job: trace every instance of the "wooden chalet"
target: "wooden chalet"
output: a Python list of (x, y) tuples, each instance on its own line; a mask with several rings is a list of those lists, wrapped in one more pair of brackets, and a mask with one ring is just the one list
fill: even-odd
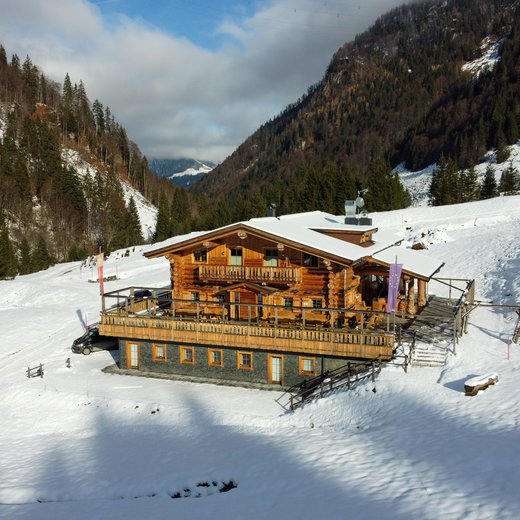
[(370, 225), (345, 224), (345, 218), (318, 212), (252, 219), (205, 232), (175, 237), (167, 245), (145, 253), (146, 258), (166, 257), (170, 264), (171, 287), (167, 289), (150, 289), (145, 293), (135, 288), (105, 294), (100, 333), (120, 338), (120, 368), (181, 376), (197, 380), (289, 386), (356, 360), (390, 360), (394, 354), (395, 338), (386, 309), (389, 265), (396, 262), (403, 265), (397, 304), (397, 313), (413, 314), (428, 303), (428, 281), (443, 265), (420, 252), (404, 249), (396, 239), (377, 240), (377, 228)]

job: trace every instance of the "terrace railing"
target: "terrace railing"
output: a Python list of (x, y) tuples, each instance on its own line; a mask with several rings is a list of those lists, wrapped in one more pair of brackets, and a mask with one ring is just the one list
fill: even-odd
[(199, 265), (198, 275), (200, 279), (207, 280), (242, 281), (265, 282), (292, 283), (297, 283), (301, 281), (301, 269), (298, 267), (276, 267), (254, 266), (220, 265)]

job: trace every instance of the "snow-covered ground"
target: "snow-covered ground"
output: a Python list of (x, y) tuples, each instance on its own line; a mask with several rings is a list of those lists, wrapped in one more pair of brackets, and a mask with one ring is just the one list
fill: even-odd
[[(436, 164), (431, 165), (420, 171), (413, 171), (407, 170), (402, 163), (393, 170), (398, 174), (403, 185), (410, 193), (412, 197), (412, 204), (415, 206), (424, 206), (428, 205), (429, 199), (429, 193), (432, 176), (437, 166)], [(485, 160), (474, 166), (481, 182), (484, 178), (485, 172), (488, 166), (492, 166), (494, 170), (497, 183), (499, 183), (502, 172), (511, 165), (520, 173), (520, 141), (508, 147), (510, 151), (509, 158), (505, 161), (501, 163), (496, 163), (496, 152), (493, 151), (486, 153)]]
[[(46, 271), (0, 282), (0, 317), (3, 335), (0, 350), (0, 518), (13, 519), (296, 519), (517, 519), (520, 511), (519, 433), (520, 345), (511, 345), (509, 359), (507, 341), (515, 326), (515, 313), (483, 306), (472, 313), (468, 332), (443, 368), (412, 368), (407, 374), (398, 366), (385, 366), (378, 380), (309, 404), (291, 414), (278, 405), (279, 392), (274, 392), (106, 374), (100, 370), (115, 361), (107, 351), (85, 356), (70, 354), (70, 344), (82, 331), (86, 315), (91, 323), (100, 312), (99, 286), (88, 281), (92, 274), (78, 263), (57, 264)], [(372, 215), (381, 231), (402, 234), (410, 244), (420, 237), (429, 247), (420, 254), (432, 255), (447, 263), (440, 275), (477, 278), (477, 299), (505, 303), (520, 303), (520, 195), (448, 207), (421, 207)], [(106, 283), (106, 290), (133, 285), (165, 286), (170, 276), (167, 260), (146, 260), (141, 253), (150, 246), (135, 249), (129, 257), (113, 254), (106, 262), (106, 276), (118, 272), (119, 280)], [(496, 372), (500, 382), (474, 397), (465, 397), (462, 384), (469, 378)], [(27, 379), (26, 368), (44, 363), (44, 378)], [(224, 493), (218, 491), (231, 480), (238, 486)], [(433, 291), (443, 291), (442, 286), (430, 285)]]
[(474, 77), (478, 77), (481, 72), (491, 70), (501, 58), (500, 53), (502, 42), (502, 40), (497, 40), (496, 37), (490, 37), (488, 36), (482, 41), (480, 49), (481, 49), (481, 56), (474, 60), (466, 63), (462, 66), (462, 70), (470, 72)]

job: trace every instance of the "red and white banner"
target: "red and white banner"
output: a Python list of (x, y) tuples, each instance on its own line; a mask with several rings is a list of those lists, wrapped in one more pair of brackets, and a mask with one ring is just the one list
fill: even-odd
[(102, 297), (104, 294), (104, 287), (103, 266), (103, 257), (104, 257), (103, 253), (101, 253), (96, 256), (98, 273), (98, 278), (100, 286), (100, 293)]

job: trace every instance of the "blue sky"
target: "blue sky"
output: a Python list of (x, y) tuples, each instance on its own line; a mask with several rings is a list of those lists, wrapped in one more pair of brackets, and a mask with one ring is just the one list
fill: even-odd
[(261, 125), (273, 117), (307, 91), (308, 87), (321, 79), (334, 53), (345, 43), (370, 26), (378, 16), (403, 2), (399, 0), (233, 0), (152, 0), (3, 0), (0, 19), (0, 40), (9, 55), (15, 53), (23, 60), (27, 54), (47, 77), (61, 83), (67, 72), (74, 83), (83, 80), (91, 101), (97, 99), (112, 112), (148, 158), (192, 157), (220, 162)]
[(106, 19), (116, 23), (122, 13), (132, 18), (140, 19), (166, 32), (180, 37), (184, 37), (208, 49), (215, 50), (234, 39), (218, 31), (218, 26), (221, 20), (234, 20), (238, 22), (252, 16), (259, 7), (269, 3), (251, 0), (239, 1), (232, 1), (216, 0), (212, 1), (202, 0), (157, 0), (146, 2), (135, 0), (99, 0), (92, 2), (97, 5)]

